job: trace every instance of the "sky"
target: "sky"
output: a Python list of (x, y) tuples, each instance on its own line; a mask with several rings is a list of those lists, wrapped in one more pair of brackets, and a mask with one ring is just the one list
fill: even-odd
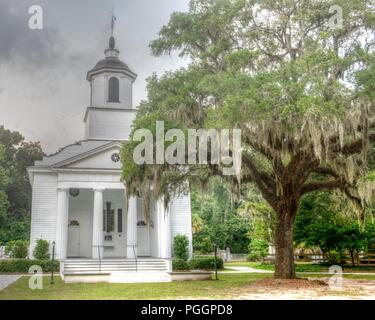
[[(147, 96), (145, 79), (155, 72), (160, 75), (169, 70), (174, 70), (185, 66), (188, 62), (176, 56), (152, 57), (149, 47), (150, 41), (154, 40), (162, 26), (168, 23), (170, 14), (175, 11), (188, 11), (188, 0), (11, 0), (0, 0), (0, 125), (13, 131), (18, 131), (29, 141), (40, 141), (44, 151), (49, 154), (64, 146), (83, 139), (84, 133), (83, 117), (90, 98), (89, 84), (86, 80), (86, 74), (99, 60), (104, 58), (104, 51), (107, 47), (110, 33), (110, 22), (112, 9), (118, 19), (115, 30), (116, 46), (120, 51), (120, 57), (138, 76), (133, 89), (133, 102), (135, 106)], [(33, 5), (40, 5), (43, 10), (43, 30), (31, 30), (28, 25), (30, 17), (29, 8)]]

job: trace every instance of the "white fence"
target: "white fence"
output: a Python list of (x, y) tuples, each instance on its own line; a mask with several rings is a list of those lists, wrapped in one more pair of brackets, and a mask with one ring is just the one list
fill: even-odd
[[(222, 258), (225, 262), (237, 262), (235, 261), (241, 262), (246, 261), (247, 255), (248, 254), (241, 254), (231, 253), (229, 249), (225, 250), (218, 250), (217, 252), (217, 256)], [(213, 257), (214, 255), (214, 253), (209, 253), (211, 254), (194, 254), (195, 259), (196, 258)]]
[(4, 246), (0, 246), (0, 259), (5, 259), (5, 247)]

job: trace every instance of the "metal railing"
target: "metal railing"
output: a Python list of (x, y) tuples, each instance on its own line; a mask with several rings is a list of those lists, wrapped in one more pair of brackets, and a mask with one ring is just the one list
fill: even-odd
[[(93, 245), (93, 247), (96, 247), (98, 251), (99, 269), (99, 273), (101, 273), (102, 269), (102, 259), (101, 248), (104, 248), (104, 245)], [(127, 247), (132, 247), (135, 263), (135, 271), (138, 272), (138, 259), (136, 247), (137, 249), (138, 245), (136, 244), (134, 245), (127, 245)]]
[(130, 247), (132, 248), (135, 262), (135, 267), (137, 273), (138, 271), (138, 259), (136, 247), (137, 249), (138, 245), (136, 244), (132, 245), (126, 245), (126, 247)]
[(105, 248), (104, 247), (103, 245), (93, 245), (93, 247), (96, 247), (98, 251), (99, 268), (99, 273), (101, 273), (102, 269), (102, 263), (101, 248)]
[(136, 245), (131, 246), (133, 247), (133, 253), (134, 255), (136, 268), (136, 272), (138, 272), (138, 263), (137, 258)]

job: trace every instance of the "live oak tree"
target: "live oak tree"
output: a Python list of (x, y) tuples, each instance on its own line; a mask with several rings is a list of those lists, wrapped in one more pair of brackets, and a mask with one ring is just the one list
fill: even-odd
[[(374, 2), (365, 0), (191, 0), (189, 12), (172, 14), (169, 23), (160, 30), (158, 39), (151, 43), (152, 52), (156, 55), (168, 54), (175, 50), (190, 62), (189, 66), (161, 77), (151, 76), (148, 85), (148, 99), (142, 103), (133, 129), (147, 128), (154, 132), (156, 120), (165, 120), (165, 131), (169, 128), (237, 128), (242, 130), (242, 168), (240, 177), (224, 177), (239, 191), (254, 183), (276, 214), (275, 244), (276, 248), (276, 278), (295, 278), (293, 255), (293, 225), (302, 195), (319, 190), (338, 190), (345, 194), (363, 218), (365, 205), (373, 206), (375, 181), (369, 158), (374, 151), (375, 131), (375, 80), (374, 31), (375, 27)], [(138, 142), (131, 141), (124, 146), (122, 153), (124, 165), (123, 176), (129, 192), (147, 197), (164, 195), (167, 203), (169, 192), (188, 186), (186, 182), (204, 184), (210, 176), (223, 174), (221, 165), (186, 165), (182, 166), (160, 165), (135, 165), (131, 155)]]

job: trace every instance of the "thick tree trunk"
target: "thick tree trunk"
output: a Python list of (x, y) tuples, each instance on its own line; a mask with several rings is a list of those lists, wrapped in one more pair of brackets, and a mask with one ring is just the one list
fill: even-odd
[(277, 214), (277, 218), (275, 238), (276, 253), (275, 262), (275, 278), (286, 279), (291, 279), (296, 277), (295, 271), (294, 260), (293, 235), (293, 228), (294, 218), (295, 214), (293, 212)]

